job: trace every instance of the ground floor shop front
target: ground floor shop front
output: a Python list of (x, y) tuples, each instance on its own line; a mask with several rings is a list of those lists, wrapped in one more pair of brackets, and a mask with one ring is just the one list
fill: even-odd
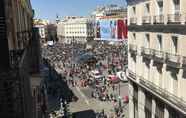
[(161, 97), (155, 95), (143, 87), (139, 85), (139, 84), (135, 82), (130, 80), (129, 83), (129, 118), (186, 118), (178, 109), (174, 108), (171, 104), (166, 102), (167, 101), (163, 101)]

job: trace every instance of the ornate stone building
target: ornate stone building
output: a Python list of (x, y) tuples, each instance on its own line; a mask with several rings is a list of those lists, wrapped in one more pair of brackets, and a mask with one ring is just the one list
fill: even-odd
[(185, 0), (127, 0), (128, 4), (128, 24), (129, 28), (128, 37), (128, 58), (129, 62), (128, 67), (129, 89), (129, 99), (130, 97), (129, 106), (129, 118), (186, 118), (186, 76), (186, 67), (185, 69), (186, 61), (186, 6), (185, 8), (186, 2)]

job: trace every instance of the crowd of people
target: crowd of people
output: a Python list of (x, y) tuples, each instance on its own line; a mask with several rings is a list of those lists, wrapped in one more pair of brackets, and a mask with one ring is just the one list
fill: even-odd
[[(105, 74), (115, 74), (116, 70), (123, 70), (125, 65), (127, 64), (127, 56), (124, 50), (126, 48), (122, 45), (124, 44), (111, 45), (108, 43), (98, 42), (94, 42), (91, 49), (86, 49), (86, 46), (82, 44), (65, 44), (57, 43), (52, 46), (44, 46), (42, 52), (42, 57), (58, 72), (63, 76), (64, 76), (69, 86), (74, 87), (78, 86), (81, 87), (94, 87), (93, 92), (92, 90), (91, 96), (96, 99), (98, 99), (102, 101), (108, 101), (113, 102), (113, 106), (117, 101), (117, 96), (114, 91), (117, 91), (117, 88), (115, 84), (110, 81), (106, 80), (106, 76)], [(99, 71), (100, 73), (104, 74), (105, 77), (103, 81), (93, 80), (91, 77), (90, 72), (95, 69)], [(77, 62), (78, 58), (85, 53), (89, 53), (93, 54), (93, 56), (87, 59), (83, 59), (83, 62)], [(116, 106), (115, 112), (118, 114), (119, 112)]]

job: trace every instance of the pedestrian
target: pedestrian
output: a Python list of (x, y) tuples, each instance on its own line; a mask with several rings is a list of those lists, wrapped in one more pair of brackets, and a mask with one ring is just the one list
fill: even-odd
[(113, 96), (111, 92), (110, 97), (110, 99), (113, 100)]
[(73, 88), (74, 86), (74, 80), (73, 79), (71, 80), (72, 84), (71, 82)]
[(116, 85), (112, 84), (112, 90), (115, 91), (115, 86)]
[(106, 100), (109, 101), (110, 99), (108, 93), (106, 95)]
[(91, 92), (91, 97), (94, 98), (94, 91)]
[(101, 113), (103, 117), (105, 114), (104, 109), (103, 108)]

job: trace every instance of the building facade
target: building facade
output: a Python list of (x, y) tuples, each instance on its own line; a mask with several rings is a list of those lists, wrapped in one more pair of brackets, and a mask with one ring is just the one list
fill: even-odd
[[(36, 109), (36, 105), (34, 103), (33, 98), (38, 98), (38, 95), (33, 94), (35, 90), (32, 86), (32, 73), (39, 73), (39, 51), (40, 53), (39, 46), (39, 38), (34, 38), (35, 34), (37, 34), (33, 30), (33, 18), (34, 14), (32, 9), (30, 0), (0, 0), (0, 37), (1, 41), (0, 46), (0, 51), (1, 55), (0, 62), (0, 118), (38, 118), (37, 112), (41, 111), (41, 103)], [(36, 91), (39, 92), (41, 91)]]
[(41, 39), (41, 43), (46, 43), (47, 39), (47, 26), (49, 23), (49, 21), (47, 20), (38, 19), (34, 19), (34, 27), (37, 27), (39, 30), (39, 35)]
[(128, 35), (128, 68), (129, 90), (129, 118), (186, 118), (186, 75), (186, 67), (185, 69), (186, 61), (186, 7), (185, 8), (186, 2), (185, 0), (127, 0), (128, 4), (128, 26), (129, 30)]
[(58, 22), (57, 27), (57, 34), (60, 42), (61, 41), (65, 43), (71, 43), (72, 41), (75, 42), (81, 43), (85, 43), (89, 40), (93, 40), (94, 36), (94, 27), (93, 29), (94, 20), (92, 18), (80, 17), (69, 17), (69, 18), (62, 21)]
[(109, 5), (105, 6), (102, 6), (98, 7), (93, 11), (91, 15), (96, 19), (96, 20), (101, 19), (105, 17), (118, 18), (123, 18), (121, 19), (126, 18), (127, 18), (127, 9), (125, 7), (121, 7), (117, 5)]
[(46, 27), (46, 30), (47, 34), (46, 32), (47, 36), (46, 34), (46, 40), (49, 41), (57, 42), (58, 41), (57, 34), (57, 25), (53, 23), (49, 23)]

